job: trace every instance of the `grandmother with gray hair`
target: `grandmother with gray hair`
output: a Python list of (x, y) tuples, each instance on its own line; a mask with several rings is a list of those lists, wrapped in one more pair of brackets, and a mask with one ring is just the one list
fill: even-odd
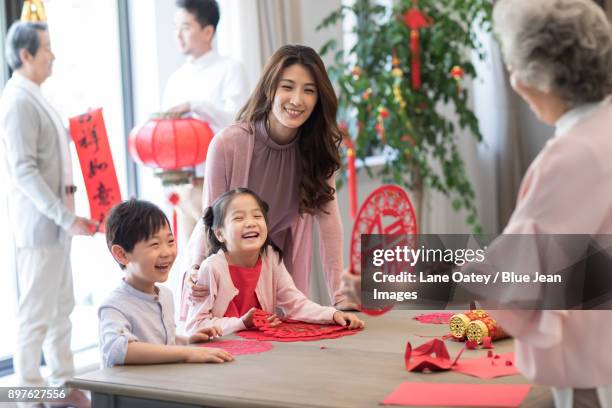
[[(98, 225), (95, 221), (76, 216), (74, 212), (74, 191), (68, 133), (60, 117), (43, 96), (40, 86), (51, 74), (55, 57), (51, 50), (47, 25), (40, 23), (16, 22), (9, 29), (5, 45), (7, 61), (14, 72), (0, 96), (0, 135), (3, 145), (5, 163), (9, 181), (9, 214), (15, 246), (18, 287), (17, 332), (16, 348), (13, 360), (19, 386), (37, 387), (47, 385), (40, 373), (41, 352), (44, 347), (44, 357), (51, 370), (50, 385), (61, 386), (75, 374), (71, 347), (71, 323), (69, 317), (74, 305), (70, 249), (72, 235), (92, 235)], [(79, 390), (74, 390), (63, 400), (48, 405), (90, 407), (89, 400)]]
[[(612, 234), (612, 79), (612, 31), (604, 12), (591, 0), (500, 0), (494, 8), (494, 29), (502, 46), (502, 52), (510, 74), (512, 88), (527, 102), (540, 121), (555, 126), (555, 135), (545, 146), (528, 169), (520, 188), (516, 207), (503, 234)], [(606, 345), (612, 344), (612, 311), (524, 311), (491, 311), (508, 333), (515, 337), (516, 363), (523, 375), (536, 383), (552, 386), (556, 407), (612, 407), (612, 355)]]

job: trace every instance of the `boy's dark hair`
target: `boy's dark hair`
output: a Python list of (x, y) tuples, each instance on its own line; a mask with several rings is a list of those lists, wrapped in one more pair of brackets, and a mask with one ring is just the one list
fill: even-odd
[(212, 25), (215, 31), (215, 33), (220, 17), (219, 7), (216, 0), (177, 0), (176, 3), (177, 7), (185, 10), (194, 15), (196, 19), (202, 28), (208, 25)]
[[(269, 226), (268, 215), (269, 205), (259, 197), (256, 193), (249, 189), (245, 188), (236, 188), (225, 193), (220, 196), (205, 210), (203, 220), (205, 226), (208, 249), (207, 257), (214, 254), (220, 250), (227, 251), (225, 244), (219, 241), (215, 235), (215, 231), (222, 227), (227, 213), (227, 209), (232, 200), (239, 195), (246, 194), (251, 195), (256, 201), (264, 217), (266, 226)], [(268, 234), (260, 252), (264, 253), (267, 249), (269, 245), (279, 254), (279, 263), (282, 262), (283, 252), (271, 239), (268, 230)]]
[[(160, 208), (149, 202), (135, 199), (131, 199), (116, 205), (110, 212), (106, 219), (105, 226), (107, 246), (110, 250), (113, 245), (118, 245), (125, 251), (129, 253), (132, 252), (137, 243), (143, 241), (147, 240), (161, 229), (166, 224), (170, 229), (170, 224), (166, 216)], [(124, 269), (125, 265), (120, 264), (121, 268)]]

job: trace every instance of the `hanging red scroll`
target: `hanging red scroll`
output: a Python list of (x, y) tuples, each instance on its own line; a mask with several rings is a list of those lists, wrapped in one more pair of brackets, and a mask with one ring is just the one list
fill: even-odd
[(121, 201), (121, 195), (102, 113), (102, 109), (100, 108), (69, 119), (71, 135), (76, 147), (88, 197), (90, 208), (90, 218), (100, 222), (101, 231), (103, 231), (104, 220), (110, 209)]

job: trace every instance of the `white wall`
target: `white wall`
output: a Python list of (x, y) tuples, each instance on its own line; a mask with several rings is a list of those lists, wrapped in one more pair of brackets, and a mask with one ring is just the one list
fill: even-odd
[[(302, 43), (311, 47), (318, 51), (325, 42), (334, 37), (340, 47), (342, 44), (342, 27), (340, 23), (335, 27), (331, 27), (317, 32), (316, 28), (324, 18), (341, 6), (341, 0), (300, 0), (301, 8)], [(326, 66), (333, 61), (333, 55), (329, 54), (323, 58)]]

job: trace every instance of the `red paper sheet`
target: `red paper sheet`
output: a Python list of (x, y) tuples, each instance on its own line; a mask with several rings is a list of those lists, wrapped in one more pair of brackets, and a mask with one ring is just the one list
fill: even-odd
[(87, 192), (90, 208), (90, 217), (100, 223), (100, 231), (103, 232), (104, 220), (109, 211), (113, 206), (121, 201), (121, 195), (102, 113), (102, 109), (100, 108), (69, 119), (71, 136), (75, 144)]
[(380, 403), (384, 405), (419, 406), (450, 406), (499, 407), (519, 407), (529, 392), (531, 385), (525, 384), (453, 384), (431, 383), (410, 383), (406, 382), (401, 384)]
[(432, 324), (449, 324), (450, 319), (455, 313), (430, 313), (426, 314), (422, 314), (413, 318), (421, 323)]
[(272, 343), (265, 341), (229, 340), (221, 340), (198, 344), (199, 347), (210, 347), (219, 348), (227, 351), (234, 356), (240, 355), (255, 354), (265, 352), (270, 350), (274, 347)]
[(491, 357), (486, 356), (481, 358), (471, 359), (462, 359), (452, 368), (454, 371), (484, 379), (490, 379), (498, 377), (515, 375), (519, 374), (514, 362), (514, 352), (510, 352), (499, 355), (494, 355)]

